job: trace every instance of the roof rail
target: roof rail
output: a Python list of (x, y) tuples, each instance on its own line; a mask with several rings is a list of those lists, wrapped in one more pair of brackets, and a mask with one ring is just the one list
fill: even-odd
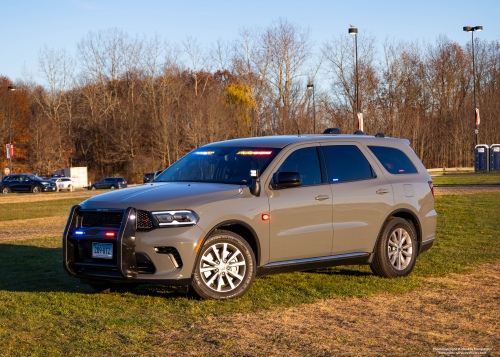
[(355, 131), (353, 135), (364, 135), (363, 131), (362, 130), (359, 130)]
[(384, 133), (379, 132), (379, 133), (376, 134), (375, 137), (380, 137), (384, 138), (385, 137)]
[(328, 128), (322, 133), (325, 134), (341, 134), (341, 133), (340, 129), (336, 128)]

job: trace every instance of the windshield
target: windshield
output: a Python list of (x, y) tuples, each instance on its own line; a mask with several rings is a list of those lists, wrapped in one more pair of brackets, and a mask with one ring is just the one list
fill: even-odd
[(281, 149), (277, 148), (225, 147), (214, 147), (204, 148), (202, 147), (185, 156), (170, 167), (157, 177), (153, 182), (171, 182), (175, 181), (198, 182), (210, 182), (246, 185), (252, 182), (250, 174), (250, 170), (260, 170), (262, 173)]
[(35, 175), (30, 174), (26, 176), (28, 177), (28, 178), (33, 181), (43, 181), (43, 179)]

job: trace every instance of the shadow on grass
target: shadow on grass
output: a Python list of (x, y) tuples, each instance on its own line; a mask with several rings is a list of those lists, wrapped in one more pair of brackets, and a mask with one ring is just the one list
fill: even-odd
[(360, 266), (354, 266), (350, 267), (346, 266), (347, 267), (338, 267), (335, 270), (330, 268), (324, 269), (312, 270), (308, 271), (304, 271), (304, 273), (322, 274), (332, 276), (336, 276), (340, 275), (348, 277), (374, 276), (375, 275), (371, 272), (367, 272), (356, 270), (360, 268), (358, 267)]
[[(41, 247), (29, 245), (9, 244), (0, 244), (0, 290), (19, 292), (49, 292), (96, 293), (93, 289), (81, 283), (79, 279), (70, 277), (64, 269), (62, 265), (62, 248), (56, 247)], [(186, 294), (175, 293), (175, 288), (169, 287), (150, 285), (140, 285), (133, 293), (137, 295), (145, 295), (169, 298), (173, 298), (186, 297)]]

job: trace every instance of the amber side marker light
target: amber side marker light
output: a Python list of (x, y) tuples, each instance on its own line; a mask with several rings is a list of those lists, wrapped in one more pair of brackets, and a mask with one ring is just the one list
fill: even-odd
[(270, 215), (268, 214), (263, 214), (262, 216), (262, 220), (264, 221), (268, 221), (270, 219)]

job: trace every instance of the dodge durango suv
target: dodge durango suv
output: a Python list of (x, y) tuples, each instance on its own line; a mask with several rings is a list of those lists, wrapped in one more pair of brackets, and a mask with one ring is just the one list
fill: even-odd
[(151, 183), (98, 195), (72, 207), (63, 236), (63, 266), (70, 275), (99, 290), (128, 290), (142, 283), (180, 286), (182, 291), (190, 286), (203, 299), (227, 299), (241, 297), (249, 290), (256, 276), (336, 266), (368, 264), (376, 275), (389, 278), (406, 276), (413, 270), (418, 255), (429, 249), (434, 242), (437, 222), (432, 182), (425, 168), (411, 148), (407, 140), (365, 135), (320, 134), (296, 136), (276, 136), (240, 139), (208, 144), (193, 151), (168, 168)]

